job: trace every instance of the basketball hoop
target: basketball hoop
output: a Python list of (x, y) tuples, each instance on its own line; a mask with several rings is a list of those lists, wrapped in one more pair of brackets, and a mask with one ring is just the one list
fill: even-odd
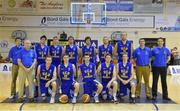
[(87, 29), (91, 29), (91, 24), (92, 26), (91, 21), (90, 19), (89, 19), (86, 20), (85, 28)]

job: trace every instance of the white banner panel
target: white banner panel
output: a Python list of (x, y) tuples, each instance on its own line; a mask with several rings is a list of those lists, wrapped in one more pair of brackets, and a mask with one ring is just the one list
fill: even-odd
[[(48, 27), (77, 27), (77, 25), (78, 24), (70, 24), (70, 16), (12, 16), (0, 15), (0, 26), (6, 27)], [(154, 28), (154, 16), (125, 16), (127, 15), (119, 16), (112, 15), (107, 17), (107, 24), (105, 25), (97, 25), (95, 24), (90, 26), (93, 27), (118, 28)], [(86, 25), (84, 24), (79, 24), (78, 26), (81, 27), (86, 27)]]
[(5, 73), (10, 74), (11, 74), (12, 67), (12, 63), (0, 63), (0, 74), (7, 74)]
[(169, 71), (171, 75), (180, 75), (180, 65), (172, 65), (174, 66), (169, 66)]

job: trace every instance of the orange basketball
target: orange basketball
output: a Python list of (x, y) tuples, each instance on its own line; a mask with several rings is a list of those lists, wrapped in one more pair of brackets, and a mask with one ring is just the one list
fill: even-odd
[(82, 97), (82, 102), (85, 103), (89, 103), (90, 101), (90, 96), (87, 94), (83, 94)]
[(59, 101), (64, 104), (68, 102), (68, 96), (64, 94), (60, 96)]

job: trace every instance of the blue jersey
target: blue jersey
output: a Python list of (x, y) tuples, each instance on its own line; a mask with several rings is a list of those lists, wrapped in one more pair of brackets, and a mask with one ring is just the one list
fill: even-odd
[(107, 82), (108, 82), (112, 79), (113, 75), (114, 65), (113, 63), (110, 63), (108, 67), (107, 67), (106, 63), (102, 63), (101, 65), (101, 69), (100, 73), (101, 71), (102, 83)]
[(74, 64), (77, 63), (78, 59), (78, 47), (75, 45), (72, 46), (74, 47), (70, 47), (70, 45), (66, 45), (65, 52), (68, 56), (69, 54), (69, 62)]
[(70, 62), (67, 67), (63, 64), (60, 65), (60, 69), (59, 74), (60, 72), (60, 78), (62, 82), (72, 82), (74, 79), (74, 75), (73, 66)]
[(89, 64), (87, 67), (86, 64), (85, 63), (80, 65), (81, 75), (82, 73), (83, 82), (87, 82), (92, 81), (95, 79), (95, 64), (93, 63), (89, 63)]
[(45, 59), (48, 55), (48, 46), (46, 45), (42, 48), (40, 44), (37, 44), (35, 47), (36, 52), (37, 56), (37, 62), (38, 64), (42, 64), (45, 63)]
[(131, 77), (131, 73), (132, 65), (130, 62), (127, 62), (127, 63), (124, 67), (123, 62), (120, 62), (119, 64), (119, 68), (118, 66), (119, 70), (118, 68), (119, 72), (118, 74), (123, 80), (127, 80)]
[(112, 45), (109, 44), (105, 49), (104, 45), (99, 46), (99, 52), (98, 50), (99, 56), (99, 58), (101, 63), (105, 62), (105, 56), (106, 54), (110, 54), (112, 57), (113, 53), (113, 49)]
[(122, 62), (122, 57), (123, 53), (127, 53), (128, 55), (128, 62), (129, 62), (131, 58), (131, 55), (132, 51), (131, 53), (132, 42), (128, 40), (127, 40), (125, 44), (124, 45), (121, 39), (117, 44), (117, 48), (118, 58), (118, 62)]
[(18, 60), (17, 62), (18, 56), (18, 54), (23, 47), (21, 46), (17, 47), (19, 46), (15, 46), (10, 49), (8, 57), (12, 59), (12, 63), (16, 65), (18, 65)]
[(62, 47), (59, 45), (56, 46), (56, 47), (53, 45), (49, 47), (49, 53), (52, 58), (52, 64), (56, 66), (56, 67), (61, 63), (62, 53)]
[(41, 64), (40, 67), (40, 81), (42, 82), (46, 82), (52, 79), (53, 77), (53, 73), (55, 69), (55, 66), (51, 64), (49, 68), (47, 70), (46, 68), (46, 64), (44, 63), (45, 64)]
[(89, 54), (90, 56), (90, 62), (95, 63), (95, 47), (91, 45), (89, 46), (91, 47), (87, 47), (86, 45), (82, 47), (82, 52), (83, 58), (85, 54)]

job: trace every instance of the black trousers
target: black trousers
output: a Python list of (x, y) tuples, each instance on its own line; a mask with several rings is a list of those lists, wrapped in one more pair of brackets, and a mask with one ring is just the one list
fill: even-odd
[(167, 84), (166, 77), (167, 79), (167, 67), (152, 67), (153, 78), (152, 89), (152, 96), (157, 96), (158, 81), (159, 77), (160, 76), (161, 76), (161, 80), (162, 88), (163, 97), (168, 97)]

